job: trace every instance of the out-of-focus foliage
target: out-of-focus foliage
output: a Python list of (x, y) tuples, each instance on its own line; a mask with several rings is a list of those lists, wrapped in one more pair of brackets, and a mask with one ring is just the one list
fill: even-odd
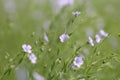
[[(18, 76), (22, 76), (18, 74), (19, 68), (25, 74), (27, 75), (26, 80), (34, 80), (34, 76), (32, 75), (34, 72), (38, 72), (41, 75), (47, 80), (83, 80), (83, 78), (86, 80), (119, 80), (120, 78), (120, 49), (120, 8), (119, 10), (120, 4), (120, 0), (75, 0), (68, 3), (64, 4), (64, 6), (56, 2), (61, 0), (0, 0), (0, 80), (17, 80)], [(101, 29), (105, 30), (110, 35), (98, 44), (96, 42), (94, 47), (92, 47), (86, 43), (88, 39), (88, 36), (94, 37)], [(23, 44), (31, 44), (33, 51), (37, 57), (37, 64), (31, 64), (27, 57), (26, 53), (23, 52), (22, 47)], [(72, 62), (75, 56), (79, 56), (79, 54), (83, 56), (84, 64), (78, 69), (74, 71), (71, 67)], [(70, 39), (62, 43), (59, 41), (59, 36), (66, 32), (70, 35)], [(81, 14), (75, 17), (72, 12), (80, 10)], [(49, 42), (44, 41), (44, 34), (48, 35)], [(37, 73), (34, 74), (37, 75)]]

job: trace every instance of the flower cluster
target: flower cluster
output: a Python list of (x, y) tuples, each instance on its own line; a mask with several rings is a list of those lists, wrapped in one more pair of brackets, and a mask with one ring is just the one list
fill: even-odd
[(82, 64), (83, 66), (84, 60), (83, 62), (83, 57), (82, 56), (79, 56), (75, 57), (72, 65), (72, 69), (80, 68), (81, 66)]
[[(102, 39), (102, 37), (107, 37), (108, 36), (108, 32), (107, 34), (104, 30), (100, 30), (98, 34), (95, 35), (95, 41), (96, 43), (100, 43), (100, 42)], [(94, 46), (94, 39), (93, 41), (92, 37), (89, 36), (88, 39), (88, 43), (92, 46)]]
[(27, 53), (29, 54), (27, 54), (29, 59), (31, 62), (31, 63), (35, 64), (37, 60), (37, 57), (35, 55), (32, 51), (32, 49), (31, 45), (23, 44), (22, 47), (24, 52)]

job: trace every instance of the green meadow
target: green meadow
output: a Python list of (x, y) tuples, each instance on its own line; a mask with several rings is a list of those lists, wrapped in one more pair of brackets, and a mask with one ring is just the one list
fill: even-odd
[[(0, 80), (120, 80), (120, 0), (69, 0), (65, 3), (60, 2), (60, 0), (4, 0), (0, 0)], [(23, 46), (24, 44), (32, 46), (30, 53), (24, 50)], [(100, 34), (100, 30), (104, 30), (108, 36), (101, 35)], [(100, 35), (100, 42), (96, 42), (96, 34)], [(63, 34), (69, 35), (66, 37), (62, 37), (63, 43), (59, 37)], [(94, 46), (91, 46), (91, 41), (90, 43), (89, 37), (91, 37), (93, 41)], [(76, 57), (80, 57), (79, 56), (83, 59), (76, 61)], [(32, 53), (35, 55), (36, 59), (34, 57), (30, 58), (30, 56)], [(73, 15), (77, 10), (80, 14)], [(68, 0), (61, 0), (63, 2)], [(28, 51), (30, 49), (24, 48)], [(36, 62), (32, 62), (33, 59)]]

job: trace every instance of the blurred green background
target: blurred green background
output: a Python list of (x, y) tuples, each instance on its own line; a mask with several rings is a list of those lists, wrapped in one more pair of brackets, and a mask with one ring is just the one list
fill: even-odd
[[(0, 0), (0, 76), (4, 71), (4, 67), (5, 69), (8, 64), (10, 59), (14, 57), (16, 54), (21, 53), (22, 55), (22, 49), (21, 47), (24, 43), (32, 45), (35, 53), (39, 56), (38, 64), (34, 65), (34, 71), (36, 71), (40, 72), (43, 76), (48, 77), (47, 73), (49, 69), (49, 67), (57, 58), (62, 57), (64, 61), (64, 59), (68, 58), (73, 51), (75, 49), (72, 47), (77, 47), (81, 45), (87, 41), (88, 37), (89, 36), (93, 36), (98, 33), (100, 29), (102, 29), (109, 33), (110, 33), (110, 35), (99, 48), (98, 50), (103, 54), (97, 58), (96, 56), (96, 60), (105, 56), (109, 56), (111, 53), (115, 53), (116, 56), (117, 54), (117, 59), (120, 60), (119, 55), (120, 57), (120, 0), (73, 0), (73, 2), (69, 2), (65, 4), (60, 4), (56, 1), (60, 1), (58, 0)], [(87, 80), (120, 80), (120, 70), (119, 65), (120, 67), (120, 62), (116, 62), (111, 60), (112, 68), (106, 67), (105, 66), (103, 70), (97, 72), (91, 76), (96, 76), (96, 77)], [(71, 37), (70, 35), (70, 40), (66, 43), (61, 44), (59, 41), (59, 36), (65, 32), (66, 27), (69, 27), (68, 29), (68, 33), (72, 33)], [(70, 28), (69, 25), (74, 16), (71, 13), (75, 11), (80, 11), (81, 13), (75, 20), (71, 27)], [(6, 78), (1, 80), (16, 80), (14, 75), (15, 71), (13, 70)], [(49, 39), (49, 43), (45, 43), (44, 38), (44, 33), (46, 33), (47, 34)], [(58, 57), (56, 54), (58, 47), (61, 49), (60, 54)], [(28, 62), (27, 68), (32, 65)], [(45, 79), (48, 80), (61, 80), (59, 79)], [(88, 46), (84, 47), (91, 50), (92, 49)], [(47, 64), (47, 68), (46, 69), (42, 68)], [(96, 71), (93, 66), (92, 72)], [(57, 70), (55, 71), (59, 71), (59, 67), (55, 69)], [(73, 74), (75, 75), (80, 72), (79, 71), (75, 73)], [(43, 51), (39, 49), (43, 48), (44, 47)], [(8, 57), (6, 60), (6, 55), (8, 55)], [(50, 52), (46, 50), (51, 50), (51, 52)], [(79, 52), (82, 53), (82, 50)], [(67, 80), (71, 80), (69, 79), (64, 79)], [(75, 79), (70, 79), (73, 80), (77, 80)]]

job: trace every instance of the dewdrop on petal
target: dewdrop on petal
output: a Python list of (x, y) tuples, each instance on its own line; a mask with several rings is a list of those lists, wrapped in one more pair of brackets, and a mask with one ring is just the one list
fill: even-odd
[(75, 16), (77, 16), (81, 13), (78, 11), (74, 12), (71, 13)]
[(59, 38), (62, 43), (68, 40), (69, 39), (69, 35), (67, 34), (62, 34)]
[(101, 39), (100, 35), (96, 34), (95, 37), (96, 42), (98, 43), (102, 40)]
[(22, 47), (24, 52), (29, 53), (33, 52), (32, 51), (31, 49), (32, 49), (31, 45), (29, 45), (23, 44)]
[(104, 31), (105, 30), (101, 30), (99, 31), (100, 35), (101, 35), (105, 37), (109, 36), (107, 35), (109, 34)]
[(37, 58), (34, 53), (30, 53), (32, 54), (28, 54), (28, 57), (31, 62), (31, 63), (35, 64), (37, 60)]
[(94, 46), (93, 40), (89, 35), (88, 39), (88, 43), (92, 46)]

